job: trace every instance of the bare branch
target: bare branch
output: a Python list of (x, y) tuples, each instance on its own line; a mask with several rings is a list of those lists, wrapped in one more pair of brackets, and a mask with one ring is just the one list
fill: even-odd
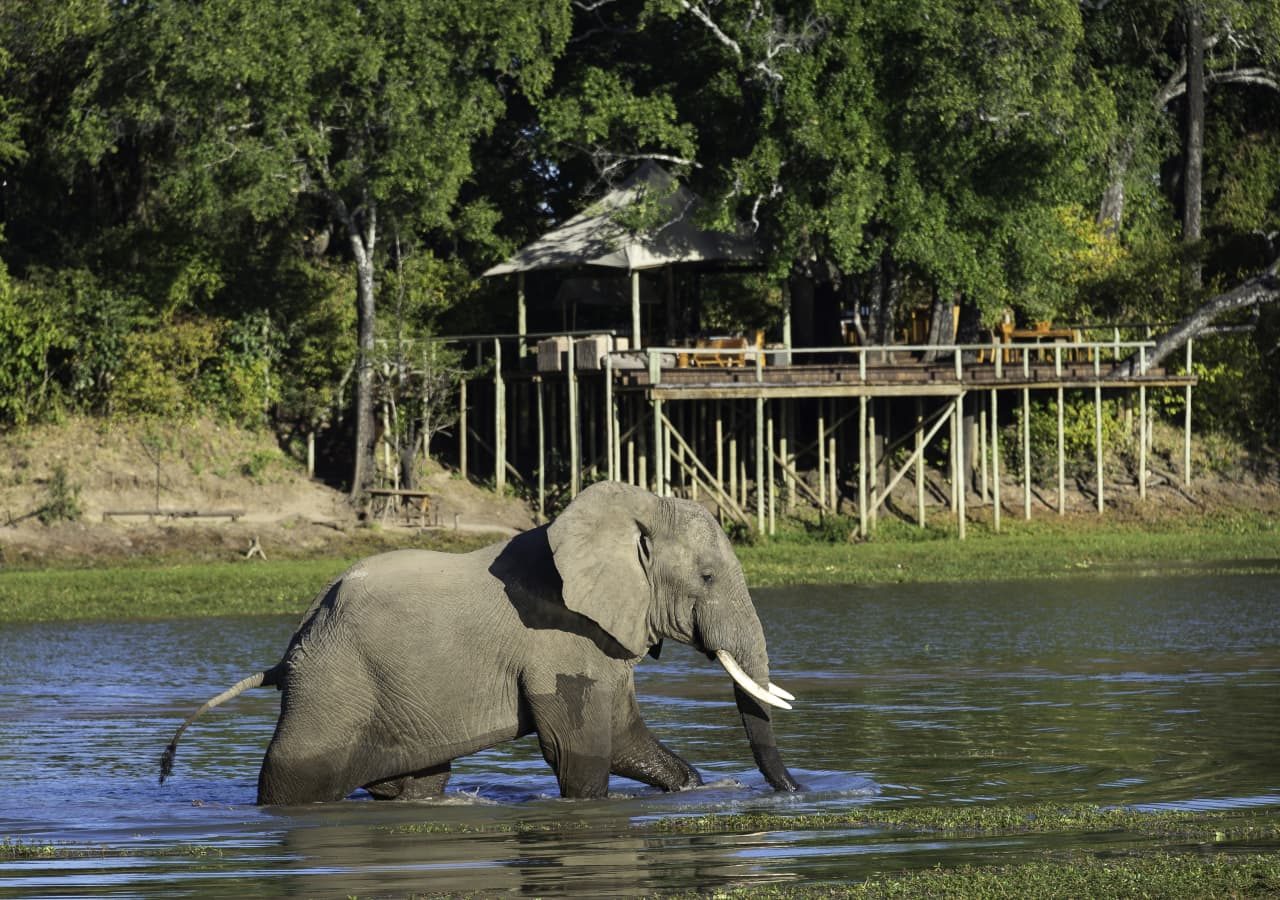
[(740, 45), (720, 28), (710, 16), (700, 5), (696, 6), (687, 0), (680, 0), (681, 6), (701, 21), (711, 32), (714, 37), (728, 48), (739, 58), (743, 58), (743, 52)]
[[(1280, 299), (1280, 277), (1276, 276), (1280, 268), (1280, 257), (1277, 257), (1265, 271), (1249, 279), (1232, 289), (1211, 298), (1185, 317), (1157, 339), (1155, 346), (1144, 358), (1145, 370), (1158, 365), (1173, 352), (1194, 338), (1206, 332), (1222, 315), (1243, 310)], [(1109, 377), (1121, 377), (1139, 374), (1139, 361), (1134, 357), (1130, 357), (1116, 366)]]

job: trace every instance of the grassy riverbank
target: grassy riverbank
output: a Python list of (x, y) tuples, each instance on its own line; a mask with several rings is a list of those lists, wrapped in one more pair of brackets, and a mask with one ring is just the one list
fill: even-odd
[[(918, 528), (895, 521), (882, 523), (873, 540), (861, 543), (838, 540), (842, 526), (829, 523), (823, 536), (792, 530), (766, 542), (737, 548), (752, 586), (799, 584), (860, 584), (1102, 576), (1115, 573), (1167, 572), (1177, 569), (1235, 573), (1280, 571), (1280, 527), (1275, 516), (1262, 512), (1234, 511), (1189, 519), (1141, 521), (1078, 517), (1006, 522), (1000, 535), (978, 522), (970, 525), (968, 540), (961, 542), (943, 527)], [(445, 534), (438, 537), (380, 535), (376, 543), (356, 538), (340, 552), (300, 559), (188, 561), (168, 555), (161, 559), (138, 558), (128, 565), (11, 570), (0, 573), (0, 622), (18, 622), (256, 614), (301, 614), (315, 593), (356, 558), (389, 547), (428, 545), (460, 552), (490, 543), (493, 536)]]

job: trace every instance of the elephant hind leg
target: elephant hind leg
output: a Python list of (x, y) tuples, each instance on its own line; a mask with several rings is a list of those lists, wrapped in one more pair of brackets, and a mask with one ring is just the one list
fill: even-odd
[(442, 795), (451, 773), (451, 762), (446, 762), (437, 766), (427, 768), (407, 775), (390, 778), (364, 785), (364, 789), (376, 800), (422, 800), (438, 798)]

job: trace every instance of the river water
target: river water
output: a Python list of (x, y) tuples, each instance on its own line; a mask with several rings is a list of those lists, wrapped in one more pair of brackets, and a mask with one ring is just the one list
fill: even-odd
[[(0, 860), (0, 896), (328, 896), (452, 892), (618, 895), (763, 883), (832, 883), (934, 864), (1002, 862), (1065, 846), (1103, 846), (1108, 836), (953, 838), (852, 828), (693, 835), (646, 835), (631, 826), (657, 817), (743, 811), (832, 812), (873, 804), (932, 805), (1086, 801), (1154, 809), (1227, 809), (1280, 806), (1280, 576), (1182, 576), (871, 587), (809, 587), (756, 591), (757, 606), (769, 640), (774, 679), (799, 697), (794, 710), (775, 717), (782, 755), (806, 789), (795, 795), (774, 794), (754, 769), (723, 671), (692, 651), (668, 642), (660, 660), (643, 661), (636, 674), (641, 706), (652, 729), (703, 772), (708, 788), (670, 796), (618, 779), (609, 801), (563, 801), (532, 737), (457, 762), (444, 802), (388, 804), (357, 800), (289, 809), (254, 807), (257, 770), (279, 706), (275, 690), (255, 690), (205, 716), (184, 736), (173, 779), (157, 784), (158, 756), (181, 718), (208, 697), (277, 659), (296, 622), (274, 617), (7, 626), (0, 634), (0, 838), (111, 851), (66, 859)], [(460, 834), (457, 827), (503, 824), (542, 827)], [(426, 833), (403, 826), (450, 826), (455, 833)]]

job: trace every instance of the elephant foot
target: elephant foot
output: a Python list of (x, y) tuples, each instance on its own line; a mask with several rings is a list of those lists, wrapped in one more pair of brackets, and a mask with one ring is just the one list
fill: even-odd
[(427, 768), (411, 774), (390, 778), (364, 785), (364, 789), (376, 800), (418, 800), (435, 799), (441, 797), (451, 773), (451, 763), (447, 762), (439, 766)]

